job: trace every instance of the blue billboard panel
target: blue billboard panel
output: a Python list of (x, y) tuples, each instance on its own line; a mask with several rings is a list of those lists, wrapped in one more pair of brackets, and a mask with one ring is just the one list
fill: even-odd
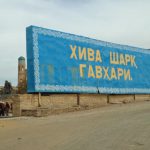
[(149, 50), (106, 42), (101, 41), (85, 37), (61, 32), (42, 28), (33, 26), (29, 26), (26, 31), (27, 36), (27, 69), (28, 91), (29, 93), (36, 92), (47, 92), (70, 93), (96, 93), (119, 94), (150, 93), (150, 52)]

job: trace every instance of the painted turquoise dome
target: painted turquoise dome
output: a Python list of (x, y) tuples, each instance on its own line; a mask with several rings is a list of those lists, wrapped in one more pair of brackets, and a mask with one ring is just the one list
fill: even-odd
[(25, 58), (22, 56), (21, 55), (18, 59), (18, 63), (24, 65), (25, 65)]
[(17, 59), (20, 60), (24, 60), (26, 59), (22, 56), (21, 56)]

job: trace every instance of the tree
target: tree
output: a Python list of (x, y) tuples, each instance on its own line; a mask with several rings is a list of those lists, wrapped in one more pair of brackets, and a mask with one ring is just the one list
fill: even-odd
[(12, 87), (11, 83), (6, 80), (4, 86), (4, 94), (11, 94), (12, 92)]

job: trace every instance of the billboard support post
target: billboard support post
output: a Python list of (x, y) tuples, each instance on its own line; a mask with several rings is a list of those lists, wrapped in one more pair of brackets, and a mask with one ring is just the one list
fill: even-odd
[(79, 106), (80, 105), (80, 101), (79, 94), (77, 94), (77, 105)]
[(38, 107), (41, 107), (41, 93), (38, 93)]

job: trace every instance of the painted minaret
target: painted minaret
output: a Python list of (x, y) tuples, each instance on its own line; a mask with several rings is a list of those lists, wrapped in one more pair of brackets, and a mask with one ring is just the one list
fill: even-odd
[(26, 69), (25, 58), (21, 56), (21, 57), (18, 58), (18, 93), (21, 94), (26, 93), (27, 80), (26, 73)]

